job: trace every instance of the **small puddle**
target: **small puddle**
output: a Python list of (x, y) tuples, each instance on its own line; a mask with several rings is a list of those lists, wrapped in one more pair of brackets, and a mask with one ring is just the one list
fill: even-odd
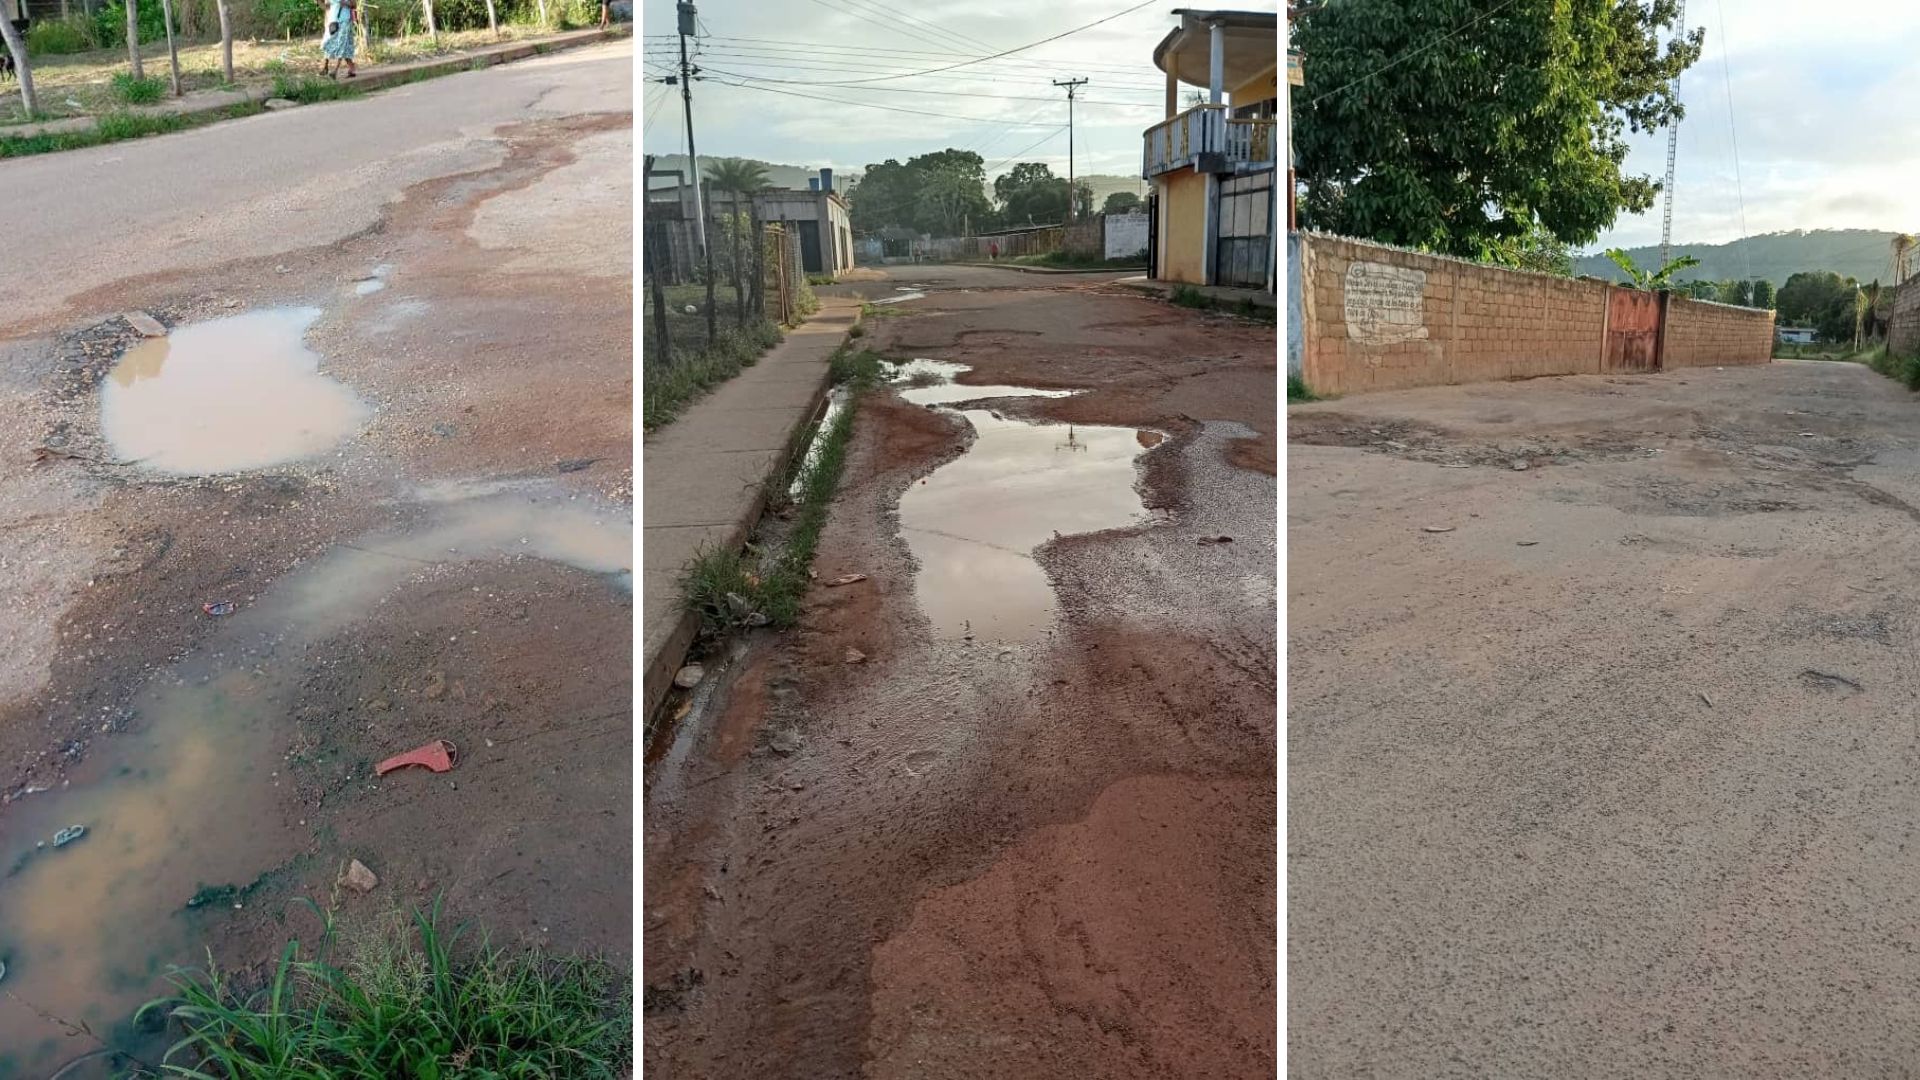
[[(553, 496), (535, 499), (521, 494), (436, 505), (421, 527), (335, 547), (230, 616), (202, 649), (153, 680), (133, 701), (134, 728), (119, 735), (98, 735), (63, 787), (18, 798), (6, 809), (0, 844), (0, 958), (8, 967), (0, 992), (0, 1078), (41, 1076), (87, 1048), (42, 1013), (87, 1026), (121, 1046), (132, 1040), (124, 1026), (137, 1006), (162, 992), (167, 965), (205, 963), (203, 944), (216, 927), (185, 907), (203, 886), (246, 885), (300, 853), (312, 840), (296, 828), (280, 828), (275, 786), (292, 781), (281, 753), (291, 726), (286, 714), (305, 679), (331, 660), (326, 643), (368, 616), (396, 590), (436, 565), (526, 555), (608, 575), (613, 585), (631, 588), (631, 515)], [(56, 849), (51, 837), (73, 824), (86, 827), (84, 836)]]
[(131, 347), (114, 366), (102, 387), (102, 429), (116, 458), (161, 471), (192, 475), (262, 468), (321, 454), (359, 429), (371, 411), (346, 385), (319, 373), (320, 357), (303, 344), (304, 332), (322, 313), (316, 307), (263, 310), (189, 325)]
[(848, 394), (846, 390), (837, 388), (829, 393), (825, 405), (800, 463), (788, 488), (788, 497), (798, 499), (804, 487), (808, 473), (817, 462), (834, 422), (845, 407)]
[(1158, 433), (1118, 427), (1095, 427), (1011, 419), (987, 409), (948, 409), (947, 403), (995, 397), (1061, 397), (1075, 392), (1006, 386), (960, 387), (950, 382), (965, 366), (918, 361), (895, 367), (896, 377), (918, 384), (901, 391), (902, 398), (955, 413), (972, 425), (977, 437), (960, 456), (910, 488), (899, 501), (901, 531), (918, 564), (915, 592), (939, 639), (1022, 641), (1040, 637), (1052, 627), (1057, 605), (1049, 580), (1032, 553), (1057, 536), (1095, 532), (1135, 524), (1149, 517), (1135, 488), (1137, 459), (1148, 450), (1144, 436)]

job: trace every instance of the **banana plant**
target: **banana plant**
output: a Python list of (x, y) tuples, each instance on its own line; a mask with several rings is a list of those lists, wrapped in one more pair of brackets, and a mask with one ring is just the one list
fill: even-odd
[(1657, 271), (1650, 271), (1640, 268), (1624, 249), (1612, 248), (1603, 253), (1626, 274), (1634, 288), (1650, 291), (1664, 290), (1671, 287), (1673, 275), (1682, 270), (1699, 265), (1699, 259), (1689, 255), (1683, 255), (1669, 261)]

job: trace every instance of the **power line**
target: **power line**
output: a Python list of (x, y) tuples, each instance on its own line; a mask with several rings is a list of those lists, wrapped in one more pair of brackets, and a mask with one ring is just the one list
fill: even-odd
[[(886, 92), (928, 94), (951, 97), (1023, 101), (1039, 101), (1052, 102), (1058, 99), (1035, 95), (1014, 95), (971, 93), (959, 93), (951, 90), (886, 87), (858, 88), (862, 92)], [(768, 79), (763, 77), (709, 66), (701, 70), (708, 72), (756, 82), (784, 82), (785, 80)], [(1123, 108), (1159, 110), (1160, 106), (1151, 104), (1084, 100), (1084, 104)]]
[(886, 17), (896, 17), (925, 28), (952, 41), (957, 43), (963, 53), (978, 48), (991, 50), (997, 47), (979, 39), (942, 27), (902, 10), (890, 10), (872, 0), (843, 0), (843, 2), (858, 7), (873, 10)]
[(927, 44), (949, 47), (947, 43), (917, 30), (898, 21), (883, 22), (875, 19), (871, 14), (825, 0), (811, 0), (817, 5), (843, 15), (849, 15), (856, 19), (870, 24), (883, 30)]
[(720, 84), (770, 93), (804, 98), (844, 105), (971, 122), (998, 122), (998, 118), (941, 113), (844, 99), (780, 89), (749, 82), (736, 82), (723, 79), (714, 80)]
[[(1142, 0), (1142, 2), (1123, 10), (1041, 40), (991, 55), (912, 73), (833, 83), (819, 83), (816, 85), (856, 85), (937, 73), (977, 64), (1015, 54), (1095, 27), (1151, 5), (1158, 0)], [(1515, 0), (1506, 0), (1505, 6)]]
[[(1716, 9), (1721, 30), (1721, 55), (1725, 90), (1727, 101), (1730, 139), (1742, 236), (1747, 236), (1747, 224), (1745, 214), (1743, 190), (1740, 173), (1740, 166), (1729, 68), (1727, 56), (1729, 46), (1725, 28), (1724, 9), (1720, 0), (1716, 0)], [(1747, 277), (1751, 280), (1751, 266), (1744, 246), (1742, 252)]]
[(1069, 107), (1068, 131), (1069, 135), (1069, 177), (1067, 217), (1068, 222), (1073, 222), (1076, 197), (1074, 182), (1074, 132), (1073, 128), (1074, 112), (1074, 104), (1077, 88), (1087, 84), (1088, 80), (1084, 78), (1079, 79), (1055, 80), (1052, 85), (1066, 88)]
[[(826, 53), (845, 53), (864, 57), (875, 56), (901, 57), (918, 61), (956, 59), (966, 55), (948, 50), (936, 51), (841, 45), (828, 42), (808, 42), (789, 39), (767, 39), (732, 36), (712, 36), (707, 40), (724, 47), (738, 50), (771, 53), (794, 53), (810, 56)], [(1109, 70), (1138, 76), (1142, 74), (1141, 64), (1085, 60), (1080, 58), (1045, 56), (1030, 56), (1012, 63), (1056, 66), (1067, 65), (1094, 70)], [(649, 47), (671, 46), (675, 40), (671, 34), (653, 40)]]
[(1063, 128), (1056, 128), (1055, 130), (1035, 142), (994, 164), (984, 168), (982, 173), (988, 173), (1016, 159), (1025, 155), (1034, 149), (1058, 136)]
[[(850, 64), (841, 60), (767, 55), (739, 51), (726, 47), (712, 48), (702, 45), (698, 51), (700, 56), (717, 56), (739, 65), (767, 68), (833, 72), (858, 71), (898, 74), (900, 70), (896, 67)], [(1038, 82), (1045, 76), (1028, 76), (1022, 79), (1019, 73), (1037, 70), (1024, 65), (1010, 69), (988, 69), (975, 74), (957, 75), (920, 75), (915, 77), (974, 82), (986, 79)], [(1108, 88), (1145, 93), (1159, 93), (1163, 87), (1159, 85), (1115, 81), (1102, 83)], [(651, 47), (653, 56), (669, 56), (669, 47)], [(879, 63), (891, 63), (883, 59)]]

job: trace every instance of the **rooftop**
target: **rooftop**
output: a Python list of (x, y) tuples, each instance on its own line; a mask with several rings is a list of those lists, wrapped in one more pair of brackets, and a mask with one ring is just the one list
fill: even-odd
[(1153, 51), (1154, 66), (1175, 76), (1181, 82), (1200, 87), (1210, 86), (1211, 26), (1216, 23), (1222, 26), (1225, 39), (1224, 57), (1225, 63), (1224, 82), (1229, 88), (1244, 83), (1278, 64), (1278, 16), (1273, 12), (1183, 9), (1172, 12), (1181, 17), (1181, 24), (1167, 35)]

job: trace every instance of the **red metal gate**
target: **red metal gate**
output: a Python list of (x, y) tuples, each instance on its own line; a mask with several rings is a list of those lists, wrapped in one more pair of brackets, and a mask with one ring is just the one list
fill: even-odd
[(1655, 371), (1660, 369), (1660, 343), (1664, 296), (1658, 293), (1617, 287), (1610, 290), (1605, 341), (1605, 371)]

